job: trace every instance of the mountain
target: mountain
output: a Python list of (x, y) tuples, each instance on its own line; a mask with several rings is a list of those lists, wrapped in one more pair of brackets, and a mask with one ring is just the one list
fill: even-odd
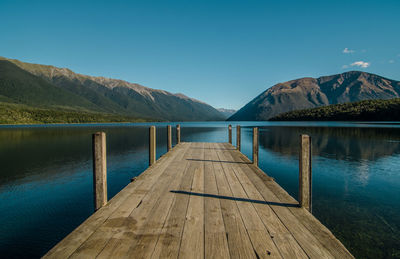
[(237, 111), (233, 109), (217, 108), (218, 111), (223, 114), (223, 115), (226, 119), (233, 115), (233, 114)]
[(66, 68), (60, 68), (52, 66), (27, 63), (12, 59), (0, 58), (0, 101), (44, 107), (59, 107), (112, 114), (142, 118), (150, 118), (154, 120), (183, 121), (206, 120), (223, 120), (224, 116), (219, 111), (207, 104), (181, 94), (173, 94), (166, 91), (149, 88), (122, 80), (78, 74)]
[(382, 77), (377, 75), (359, 71), (351, 71), (345, 73), (329, 76), (325, 76), (317, 78), (303, 78), (282, 83), (273, 86), (262, 93), (234, 114), (227, 120), (267, 120), (281, 113), (296, 110), (312, 108), (322, 106), (372, 99), (388, 99), (400, 97), (400, 82)]
[(56, 86), (43, 79), (33, 75), (10, 62), (5, 60), (0, 60), (0, 97), (2, 101), (43, 107), (49, 106), (60, 107), (66, 106), (67, 107), (75, 107), (78, 109), (90, 110), (96, 108), (96, 106), (84, 98), (71, 92)]
[(282, 113), (269, 119), (272, 121), (400, 121), (400, 98), (395, 98), (393, 99), (365, 100), (357, 102), (341, 104), (336, 104), (320, 107), (302, 110), (298, 110)]

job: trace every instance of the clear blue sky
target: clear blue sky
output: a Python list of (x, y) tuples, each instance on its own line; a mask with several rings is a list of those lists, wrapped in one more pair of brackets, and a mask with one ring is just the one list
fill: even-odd
[(307, 76), (315, 77), (339, 73), (350, 70), (361, 70), (400, 80), (400, 1), (367, 1), (313, 1), (309, 0), (299, 1), (217, 1), (145, 1), (80, 1), (0, 0), (0, 56), (19, 59), (23, 61), (67, 67), (78, 73), (116, 78), (138, 83), (148, 87), (183, 93), (206, 102), (216, 107), (239, 108), (263, 91), (276, 83)]

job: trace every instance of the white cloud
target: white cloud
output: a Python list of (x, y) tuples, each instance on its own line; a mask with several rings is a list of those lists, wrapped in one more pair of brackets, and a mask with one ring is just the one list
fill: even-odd
[(346, 48), (342, 51), (342, 53), (349, 54), (353, 53), (356, 51)]
[(347, 65), (344, 65), (343, 64), (342, 69), (346, 69), (350, 66)]
[(370, 63), (368, 62), (361, 61), (358, 61), (351, 63), (350, 66), (357, 66), (362, 68), (366, 68), (370, 66)]
[(391, 64), (396, 63), (394, 62), (396, 61), (392, 60), (387, 61)]

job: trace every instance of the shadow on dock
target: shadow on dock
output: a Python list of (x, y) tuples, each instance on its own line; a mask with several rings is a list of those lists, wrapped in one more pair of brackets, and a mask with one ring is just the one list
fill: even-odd
[(215, 195), (211, 194), (201, 193), (192, 192), (175, 190), (171, 190), (170, 192), (178, 194), (182, 194), (198, 196), (212, 198), (223, 199), (230, 200), (247, 202), (254, 203), (262, 204), (279, 206), (288, 207), (299, 207), (299, 205), (297, 204), (284, 203), (265, 201), (242, 198), (240, 198), (227, 196)]
[(215, 160), (199, 159), (195, 159), (187, 158), (186, 160), (192, 161), (205, 162), (211, 162), (224, 163), (241, 164), (253, 164), (249, 162), (245, 162), (231, 161), (227, 161)]

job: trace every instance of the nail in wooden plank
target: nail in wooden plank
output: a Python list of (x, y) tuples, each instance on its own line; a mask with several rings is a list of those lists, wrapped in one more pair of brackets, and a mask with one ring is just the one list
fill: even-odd
[(106, 153), (106, 134), (103, 132), (97, 132), (92, 135), (92, 141), (93, 163), (93, 178), (94, 200), (94, 206), (96, 211), (102, 207), (107, 204), (107, 176)]

